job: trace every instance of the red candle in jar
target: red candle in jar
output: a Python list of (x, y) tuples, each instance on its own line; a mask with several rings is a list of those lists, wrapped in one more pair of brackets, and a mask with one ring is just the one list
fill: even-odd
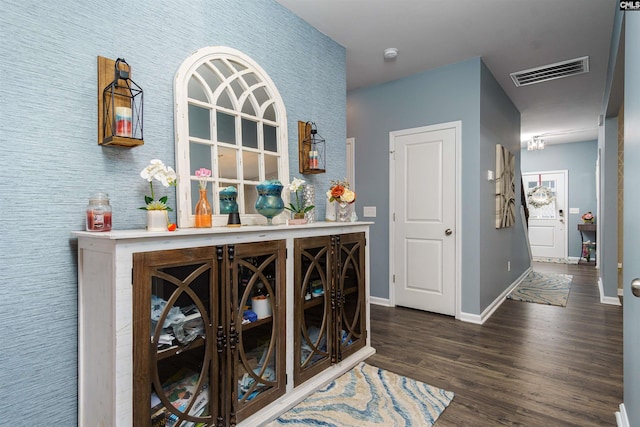
[(86, 210), (86, 231), (110, 231), (112, 227), (112, 212), (107, 193), (96, 193), (91, 196), (89, 203)]
[(97, 211), (91, 210), (87, 210), (87, 231), (110, 231), (112, 226), (112, 212)]

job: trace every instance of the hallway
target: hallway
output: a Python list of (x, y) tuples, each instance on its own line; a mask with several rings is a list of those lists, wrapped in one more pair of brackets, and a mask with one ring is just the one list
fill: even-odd
[(570, 274), (574, 275), (567, 308), (506, 300), (483, 326), (457, 321), (450, 317), (408, 309), (371, 306), (371, 340), (378, 353), (366, 361), (371, 364), (455, 392), (455, 398), (436, 423), (436, 427), (487, 426), (616, 426), (615, 413), (623, 400), (622, 353), (622, 307), (600, 304), (597, 283), (597, 272), (593, 266), (540, 263), (533, 263), (536, 271)]

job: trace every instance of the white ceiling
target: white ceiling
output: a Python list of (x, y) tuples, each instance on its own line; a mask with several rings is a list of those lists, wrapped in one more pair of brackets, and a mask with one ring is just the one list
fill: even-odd
[[(348, 90), (386, 82), (424, 71), (480, 56), (521, 113), (522, 140), (538, 135), (554, 134), (543, 137), (549, 144), (597, 139), (597, 127), (602, 108), (613, 20), (618, 0), (276, 0), (282, 5), (346, 48)], [(589, 55), (590, 73), (522, 87), (515, 87), (509, 73)], [(399, 53), (395, 61), (384, 61), (383, 50), (390, 47), (397, 48)]]

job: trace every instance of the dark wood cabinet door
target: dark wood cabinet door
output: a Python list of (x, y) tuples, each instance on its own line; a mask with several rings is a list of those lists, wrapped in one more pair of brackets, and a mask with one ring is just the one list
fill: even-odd
[(342, 360), (365, 346), (367, 330), (366, 326), (365, 261), (365, 233), (352, 233), (332, 236), (335, 254), (334, 259), (334, 277), (336, 281), (336, 308), (335, 315), (336, 333), (335, 342), (337, 353), (337, 362)]
[(231, 425), (243, 420), (284, 394), (286, 383), (286, 361), (285, 348), (286, 332), (285, 321), (286, 245), (283, 240), (229, 246), (228, 260), (230, 268), (230, 277), (227, 288), (231, 291), (230, 299), (229, 334), (231, 365), (231, 389), (233, 406), (230, 418)]
[(296, 239), (294, 245), (294, 382), (296, 386), (316, 375), (331, 365), (333, 349), (334, 326), (331, 313), (332, 278), (331, 265), (331, 240), (329, 236)]
[(217, 415), (216, 400), (219, 388), (218, 360), (214, 355), (215, 331), (213, 326), (219, 322), (217, 318), (219, 299), (214, 289), (219, 270), (213, 247), (197, 248), (140, 253), (134, 254), (133, 329), (133, 417), (135, 426), (152, 426), (152, 421), (164, 418), (178, 422), (186, 421), (212, 424)]

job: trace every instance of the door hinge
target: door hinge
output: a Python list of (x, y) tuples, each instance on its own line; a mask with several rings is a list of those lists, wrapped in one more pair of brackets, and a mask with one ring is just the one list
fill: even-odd
[(394, 273), (392, 277), (392, 282), (395, 283), (396, 279), (396, 277)]
[(396, 217), (396, 215), (394, 211), (393, 216), (393, 220), (395, 223)]

